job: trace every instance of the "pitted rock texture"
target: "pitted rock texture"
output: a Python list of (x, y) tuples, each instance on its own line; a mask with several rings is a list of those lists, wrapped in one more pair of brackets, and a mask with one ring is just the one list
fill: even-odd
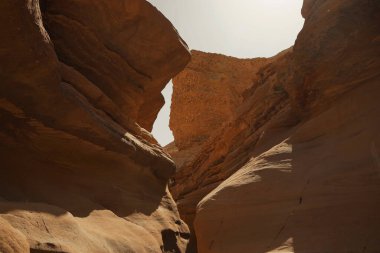
[(113, 253), (138, 252), (185, 252), (189, 234), (186, 224), (180, 220), (176, 206), (167, 188), (167, 182), (176, 169), (173, 162), (155, 142), (151, 134), (139, 125), (149, 129), (161, 104), (160, 92), (165, 82), (183, 68), (191, 55), (168, 20), (152, 6), (143, 0), (121, 1), (85, 1), (81, 0), (41, 1), (41, 10), (38, 0), (6, 0), (0, 2), (0, 74), (1, 78), (0, 97), (0, 251), (4, 253), (51, 252), (84, 253), (105, 252)]
[(180, 150), (204, 143), (210, 136), (212, 132), (210, 129), (216, 130), (222, 127), (226, 123), (233, 119), (236, 113), (236, 108), (243, 102), (243, 94), (254, 82), (256, 78), (256, 73), (252, 70), (261, 68), (267, 61), (267, 58), (245, 59), (239, 59), (218, 54), (208, 53), (193, 50), (191, 60), (184, 70), (173, 79), (173, 92), (170, 119), (170, 128), (172, 129), (176, 145)]
[(192, 59), (185, 69), (173, 79), (173, 92), (170, 119), (170, 126), (176, 141), (164, 148), (173, 158), (179, 171), (195, 158), (202, 149), (203, 144), (205, 144), (212, 134), (226, 124), (234, 119), (238, 106), (241, 105), (244, 98), (244, 92), (248, 90), (257, 79), (256, 71), (266, 64), (270, 62), (270, 58), (241, 59), (213, 53), (208, 53), (192, 50)]
[(257, 71), (258, 79), (245, 94), (245, 98), (239, 108), (235, 119), (217, 131), (210, 130), (210, 137), (197, 156), (177, 173), (171, 187), (182, 217), (194, 227), (199, 253), (270, 252), (380, 252), (380, 181), (379, 158), (380, 136), (378, 130), (380, 126), (379, 101), (380, 83), (380, 27), (380, 4), (375, 1), (331, 1), (305, 1), (302, 12), (305, 18), (305, 24), (293, 48), (278, 56), (276, 60)]

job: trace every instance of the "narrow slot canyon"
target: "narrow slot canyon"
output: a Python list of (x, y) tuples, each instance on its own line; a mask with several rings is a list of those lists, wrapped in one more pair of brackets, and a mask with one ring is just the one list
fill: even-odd
[[(244, 6), (223, 5), (213, 0), (206, 3), (199, 0), (168, 3), (163, 0), (1, 0), (0, 5), (0, 161), (0, 253), (300, 253), (380, 253), (380, 99), (380, 3), (376, 1), (303, 0), (302, 10), (286, 7), (284, 1), (254, 1)], [(271, 18), (280, 16), (281, 11), (300, 12), (303, 17), (294, 22), (287, 18), (276, 24)], [(276, 6), (272, 13), (259, 12), (258, 5)], [(249, 17), (258, 19), (241, 25), (235, 25)], [(265, 16), (270, 28), (265, 28), (259, 16)], [(273, 28), (282, 25), (272, 36)], [(288, 24), (293, 27), (291, 31), (284, 28)], [(235, 15), (242, 19), (231, 20)]]

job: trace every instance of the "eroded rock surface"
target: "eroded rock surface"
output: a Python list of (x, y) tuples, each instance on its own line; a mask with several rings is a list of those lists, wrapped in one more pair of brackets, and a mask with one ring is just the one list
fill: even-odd
[[(111, 97), (116, 106), (130, 118), (146, 129), (150, 131), (158, 113), (164, 103), (161, 91), (171, 78), (181, 70), (190, 59), (183, 42), (172, 27), (171, 23), (148, 3), (142, 0), (122, 1), (80, 1), (72, 0), (66, 1), (42, 0), (43, 15), (45, 27), (48, 31), (61, 62), (81, 72), (86, 78), (97, 86), (107, 97)], [(109, 112), (113, 117), (113, 112)]]
[(185, 252), (188, 239), (188, 227), (180, 220), (175, 203), (167, 189), (167, 181), (176, 168), (173, 163), (155, 142), (152, 136), (142, 126), (149, 130), (162, 103), (160, 91), (169, 79), (185, 66), (190, 56), (187, 49), (168, 20), (145, 0), (121, 1), (84, 1), (80, 0), (42, 1), (30, 0), (6, 0), (0, 2), (0, 81), (0, 251), (5, 253), (48, 252), (88, 253), (101, 252)]
[(272, 60), (267, 58), (244, 59), (240, 59), (219, 54), (209, 53), (193, 50), (191, 60), (184, 70), (173, 79), (173, 92), (170, 119), (170, 126), (176, 141), (165, 147), (166, 151), (171, 154), (179, 170), (193, 160), (213, 133), (221, 128), (227, 123), (233, 120), (236, 115), (237, 108), (242, 102), (244, 98), (244, 93), (257, 79), (256, 71)]
[(192, 59), (183, 71), (173, 79), (173, 93), (170, 120), (170, 126), (173, 131), (176, 145), (179, 149), (184, 149), (197, 144), (205, 142), (210, 136), (212, 132), (210, 129), (216, 130), (220, 128), (227, 122), (234, 118), (237, 106), (241, 105), (243, 98), (243, 92), (250, 87), (256, 78), (256, 74), (253, 69), (259, 69), (268, 60), (264, 58), (250, 59), (241, 59), (210, 53), (206, 53), (192, 50)]
[(248, 90), (234, 120), (217, 131), (209, 130), (210, 137), (196, 157), (175, 176), (175, 183), (172, 188), (182, 216), (190, 223), (193, 219), (199, 253), (271, 252), (380, 252), (380, 175), (379, 158), (380, 136), (378, 132), (380, 125), (379, 100), (380, 84), (380, 28), (380, 4), (375, 1), (330, 1), (306, 1), (302, 12), (306, 20), (293, 48), (280, 55), (271, 63), (257, 71), (257, 79)]
[[(288, 56), (291, 49), (288, 49), (271, 58), (241, 59), (208, 53), (194, 52), (191, 63), (173, 80), (174, 86), (172, 107), (170, 123), (175, 137), (175, 142), (165, 147), (166, 151), (171, 154), (178, 168), (171, 186), (171, 190), (181, 212), (181, 217), (191, 225), (193, 222), (196, 205), (210, 189), (233, 173), (233, 169), (227, 171), (217, 170), (208, 170), (209, 167), (222, 163), (230, 145), (236, 141), (230, 139), (236, 132), (236, 122), (242, 110), (241, 106), (252, 94), (256, 88), (256, 84), (267, 78), (265, 73), (274, 73), (278, 70), (276, 65)], [(286, 97), (286, 93), (276, 87), (275, 79), (270, 77), (268, 88), (274, 90), (274, 94), (261, 102), (253, 104), (246, 101), (247, 106), (256, 114), (263, 118), (267, 117), (272, 109)], [(223, 137), (216, 148), (214, 145), (220, 137)], [(246, 128), (243, 122), (239, 128)], [(197, 138), (198, 133), (203, 138)]]

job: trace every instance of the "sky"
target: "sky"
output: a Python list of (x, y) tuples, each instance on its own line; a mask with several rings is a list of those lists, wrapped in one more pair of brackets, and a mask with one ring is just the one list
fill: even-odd
[[(241, 58), (270, 57), (293, 45), (297, 36), (303, 25), (304, 21), (301, 15), (302, 0), (148, 0), (170, 20), (191, 49), (222, 54)], [(160, 112), (153, 128), (153, 135), (158, 141), (163, 146), (173, 141), (173, 135), (169, 128), (169, 120), (172, 86), (170, 82), (163, 91), (166, 103)]]

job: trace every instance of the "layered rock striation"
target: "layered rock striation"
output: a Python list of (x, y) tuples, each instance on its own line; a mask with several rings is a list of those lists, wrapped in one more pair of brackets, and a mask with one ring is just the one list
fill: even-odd
[(38, 0), (5, 0), (0, 2), (0, 75), (1, 79), (0, 94), (0, 251), (5, 253), (70, 252), (90, 253), (99, 252), (185, 252), (189, 234), (186, 224), (180, 220), (176, 206), (167, 188), (167, 182), (175, 170), (174, 164), (156, 143), (149, 131), (163, 100), (160, 93), (167, 81), (184, 67), (191, 57), (187, 48), (168, 20), (145, 0), (120, 1)]
[[(176, 174), (171, 188), (178, 204), (181, 215), (189, 224), (194, 226), (199, 252), (219, 252), (378, 252), (380, 237), (380, 181), (379, 158), (380, 136), (378, 132), (380, 125), (379, 103), (380, 61), (376, 56), (380, 54), (380, 5), (375, 1), (305, 1), (302, 11), (305, 20), (305, 24), (297, 39), (293, 48), (277, 56), (275, 60), (259, 69), (251, 69), (257, 78), (248, 89), (234, 119), (218, 130), (210, 129), (208, 139), (196, 156)], [(207, 112), (212, 103), (198, 111)]]

